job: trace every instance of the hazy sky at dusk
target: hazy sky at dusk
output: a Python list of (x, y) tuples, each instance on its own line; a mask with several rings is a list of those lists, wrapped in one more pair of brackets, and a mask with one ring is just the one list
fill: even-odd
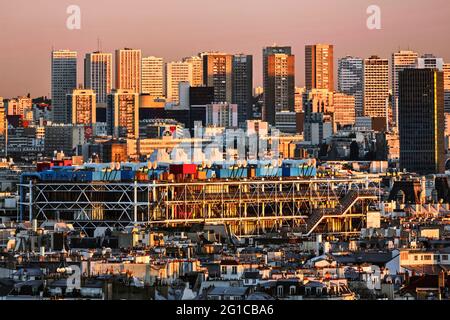
[[(217, 50), (233, 53), (246, 53), (254, 55), (254, 85), (262, 84), (261, 66), (261, 47), (276, 43), (280, 45), (291, 45), (296, 56), (297, 85), (304, 85), (304, 45), (311, 43), (331, 43), (335, 45), (335, 59), (350, 54), (365, 57), (375, 53), (387, 59), (394, 50), (411, 48), (421, 53), (432, 52), (450, 62), (450, 1), (446, 0), (263, 0), (128, 0), (124, 1), (112, 0), (0, 0), (0, 96), (9, 97), (30, 93), (34, 96), (50, 94), (50, 53), (52, 46), (56, 49), (70, 49), (78, 51), (79, 81), (82, 82), (82, 63), (85, 53), (97, 50), (97, 38), (101, 38), (104, 51), (113, 52), (115, 48), (126, 47), (141, 48), (145, 55), (163, 56), (166, 62), (209, 50)], [(368, 30), (366, 26), (366, 8), (372, 4), (380, 5), (382, 12), (382, 30)], [(82, 16), (81, 30), (67, 30), (66, 25), (66, 8), (73, 4), (80, 5)]]

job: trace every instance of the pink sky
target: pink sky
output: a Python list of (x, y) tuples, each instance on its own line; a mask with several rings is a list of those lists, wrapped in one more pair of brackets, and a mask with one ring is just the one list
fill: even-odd
[[(141, 48), (145, 55), (162, 56), (167, 62), (208, 50), (217, 50), (233, 53), (246, 53), (254, 55), (254, 86), (262, 84), (261, 57), (262, 47), (276, 43), (280, 45), (291, 45), (296, 56), (296, 81), (299, 86), (304, 84), (304, 45), (311, 43), (331, 43), (335, 45), (335, 59), (349, 54), (365, 57), (375, 53), (388, 59), (393, 51), (410, 48), (421, 53), (434, 53), (450, 62), (450, 2), (446, 0), (248, 0), (122, 0), (15, 0), (0, 2), (0, 96), (9, 97), (30, 93), (34, 96), (50, 94), (50, 53), (52, 46), (56, 49), (71, 49), (79, 52), (79, 82), (82, 82), (82, 61), (84, 54), (97, 49), (97, 38), (101, 38), (104, 51), (113, 52), (115, 48), (126, 47)], [(366, 26), (366, 8), (373, 4), (380, 6), (382, 11), (382, 30), (368, 30)], [(67, 30), (66, 25), (66, 8), (71, 4), (80, 5), (82, 13), (81, 30)]]

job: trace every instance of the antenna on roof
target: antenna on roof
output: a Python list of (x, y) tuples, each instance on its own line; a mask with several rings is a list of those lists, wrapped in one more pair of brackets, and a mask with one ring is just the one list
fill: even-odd
[(97, 51), (100, 52), (102, 51), (101, 42), (101, 40), (99, 36), (97, 39)]

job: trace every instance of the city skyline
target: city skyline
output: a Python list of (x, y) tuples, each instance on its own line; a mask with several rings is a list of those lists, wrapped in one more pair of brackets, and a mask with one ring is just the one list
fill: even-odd
[(141, 300), (164, 307), (167, 314), (215, 319), (223, 315), (283, 319), (293, 316), (286, 303), (317, 301), (324, 303), (342, 301), (401, 302), (403, 317), (415, 300), (431, 301), (450, 301), (450, 93), (449, 0), (244, 0), (211, 1), (81, 0), (18, 0), (0, 5), (0, 300), (34, 301)]
[[(53, 49), (70, 49), (78, 52), (78, 83), (82, 83), (83, 76), (81, 59), (88, 53), (98, 50), (98, 38), (103, 52), (113, 53), (118, 48), (130, 47), (142, 50), (143, 56), (154, 56), (163, 57), (165, 62), (176, 61), (203, 51), (220, 51), (232, 54), (244, 53), (253, 55), (254, 65), (254, 86), (262, 86), (262, 48), (274, 44), (291, 46), (296, 58), (296, 86), (304, 86), (304, 45), (316, 43), (329, 43), (335, 46), (335, 71), (336, 75), (336, 60), (349, 54), (366, 58), (374, 54), (386, 59), (399, 50), (414, 50), (420, 54), (431, 53), (448, 61), (450, 57), (450, 50), (444, 41), (435, 41), (445, 36), (450, 24), (446, 18), (450, 12), (450, 5), (447, 1), (436, 0), (426, 3), (416, 0), (408, 1), (408, 15), (401, 15), (405, 1), (390, 2), (381, 0), (376, 3), (382, 9), (382, 21), (381, 30), (369, 30), (366, 26), (367, 14), (366, 9), (374, 1), (343, 1), (335, 5), (323, 0), (299, 5), (297, 1), (285, 0), (275, 7), (271, 1), (249, 1), (237, 11), (232, 3), (221, 11), (213, 12), (214, 5), (205, 1), (200, 1), (194, 5), (178, 1), (153, 4), (150, 11), (150, 4), (140, 1), (133, 1), (127, 5), (127, 23), (125, 27), (115, 23), (122, 12), (120, 2), (110, 1), (106, 10), (102, 1), (91, 3), (82, 0), (75, 3), (81, 7), (81, 30), (68, 30), (65, 25), (68, 15), (65, 10), (71, 3), (64, 1), (57, 2), (44, 0), (39, 7), (30, 6), (24, 1), (2, 4), (0, 22), (9, 28), (2, 27), (0, 33), (3, 49), (0, 54), (0, 69), (5, 76), (0, 79), (3, 97), (13, 97), (29, 93), (33, 96), (50, 95), (50, 70), (49, 52)], [(214, 27), (214, 22), (232, 18), (233, 24), (227, 24), (227, 28)], [(441, 8), (436, 12), (427, 14), (430, 5)], [(320, 21), (313, 16), (318, 10), (322, 10)], [(35, 15), (53, 19), (42, 19), (36, 24)], [(160, 12), (170, 13), (170, 19)], [(17, 43), (17, 38), (29, 40)], [(27, 78), (21, 77), (27, 71)], [(172, 10), (174, 6), (180, 10)]]

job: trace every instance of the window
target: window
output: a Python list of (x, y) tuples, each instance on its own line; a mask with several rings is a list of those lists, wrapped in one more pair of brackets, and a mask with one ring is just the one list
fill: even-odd
[(232, 274), (235, 275), (237, 274), (237, 266), (233, 266), (232, 269)]
[(282, 287), (281, 285), (277, 287), (277, 296), (281, 297), (282, 295), (283, 297), (284, 290), (283, 285)]
[(296, 287), (295, 286), (291, 286), (290, 288), (290, 292), (289, 290), (291, 296), (296, 294)]
[(222, 266), (221, 269), (221, 273), (223, 274), (227, 274), (227, 267), (226, 266)]
[(445, 261), (443, 260), (447, 261), (448, 259), (448, 255), (446, 254), (444, 255), (442, 255), (442, 260)]
[(310, 296), (311, 294), (311, 287), (306, 287), (305, 290), (305, 294), (306, 296)]
[(431, 255), (424, 255), (423, 261), (424, 260), (428, 261), (432, 260), (432, 259)]
[(322, 294), (322, 288), (318, 288), (317, 286), (316, 291), (316, 296), (321, 296)]

